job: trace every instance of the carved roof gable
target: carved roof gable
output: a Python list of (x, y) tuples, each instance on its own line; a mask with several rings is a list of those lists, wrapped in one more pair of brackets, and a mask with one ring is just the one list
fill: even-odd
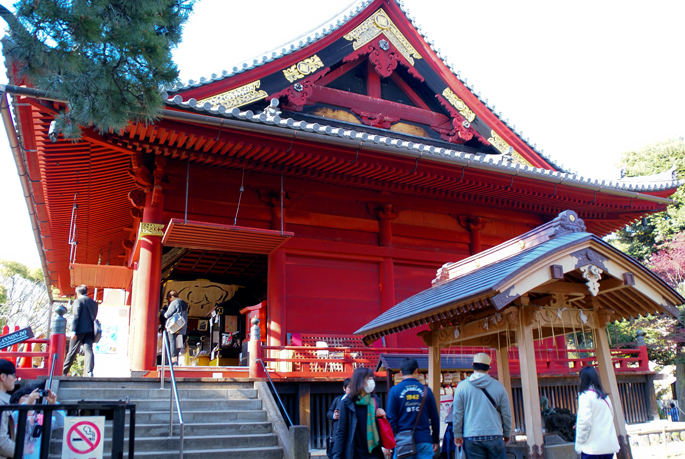
[(279, 100), (281, 109), (308, 123), (323, 119), (332, 124), (357, 124), (360, 129), (383, 129), (414, 137), (437, 146), (454, 144), (466, 147), (471, 153), (499, 155), (511, 162), (556, 171), (561, 169), (517, 134), (452, 71), (452, 66), (444, 61), (436, 46), (429, 43), (424, 34), (408, 17), (400, 0), (360, 0), (342, 12), (330, 22), (272, 52), (217, 75), (180, 87), (167, 89), (176, 99), (172, 104), (178, 106), (180, 97), (183, 102), (194, 101), (193, 105), (230, 111), (235, 109), (261, 111), (275, 98)]

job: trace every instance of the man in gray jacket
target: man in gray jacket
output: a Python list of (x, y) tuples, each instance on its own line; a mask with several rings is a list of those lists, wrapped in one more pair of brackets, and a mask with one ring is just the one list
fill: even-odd
[(508, 397), (504, 386), (498, 381), (487, 375), (490, 368), (491, 359), (489, 355), (484, 353), (479, 353), (474, 358), (473, 366), (474, 372), (471, 376), (458, 385), (454, 395), (453, 410), (453, 426), (456, 446), (463, 446), (466, 456), (470, 459), (506, 459), (505, 444), (509, 443), (511, 434), (512, 414)]

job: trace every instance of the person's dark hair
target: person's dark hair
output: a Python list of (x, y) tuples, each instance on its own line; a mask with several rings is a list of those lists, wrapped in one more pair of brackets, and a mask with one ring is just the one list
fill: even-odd
[(178, 292), (175, 290), (171, 290), (167, 292), (167, 300), (169, 300), (172, 298), (178, 298)]
[(675, 408), (675, 403), (673, 402), (671, 402), (670, 405), (671, 408)]
[(413, 358), (405, 358), (402, 362), (400, 367), (401, 373), (405, 376), (412, 375), (419, 367), (418, 362)]
[(0, 374), (7, 374), (11, 375), (16, 374), (16, 368), (14, 364), (10, 361), (5, 359), (0, 359)]
[(579, 392), (582, 393), (586, 391), (591, 389), (596, 392), (598, 398), (603, 400), (607, 398), (607, 394), (603, 388), (599, 375), (596, 370), (592, 367), (585, 367), (581, 369), (579, 376), (580, 376), (580, 383)]
[(482, 363), (473, 363), (473, 369), (476, 370), (480, 371), (484, 371), (486, 372), (490, 370), (490, 366)]
[(361, 367), (354, 370), (349, 386), (350, 388), (350, 392), (349, 396), (354, 402), (359, 397), (363, 389), (364, 384), (364, 380), (369, 377), (373, 377), (373, 371), (369, 368)]
[(75, 292), (79, 295), (87, 295), (88, 291), (88, 289), (86, 285), (84, 284), (82, 284), (77, 287), (76, 286)]
[(10, 400), (10, 404), (20, 404), (19, 400), (26, 395), (30, 395), (34, 390), (39, 389), (44, 389), (44, 382), (43, 384), (33, 385), (29, 385), (22, 388), (18, 389), (11, 395)]
[(343, 382), (343, 389), (346, 389), (350, 383), (350, 378), (345, 378)]

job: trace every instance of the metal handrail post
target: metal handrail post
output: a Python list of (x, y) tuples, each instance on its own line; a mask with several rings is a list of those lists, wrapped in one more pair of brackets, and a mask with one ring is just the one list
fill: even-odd
[(165, 343), (166, 335), (166, 330), (163, 329), (162, 334), (163, 343), (162, 347), (161, 362), (161, 366), (160, 389), (164, 389), (164, 385), (165, 363), (166, 347)]
[(285, 407), (274, 384), (272, 379), (271, 379), (269, 374), (262, 359), (254, 359), (261, 364), (265, 372), (273, 390), (280, 405), (283, 411), (290, 426), (294, 426)]
[(180, 438), (180, 459), (183, 459), (184, 451), (184, 423), (178, 393), (173, 366), (171, 359), (171, 353), (168, 333), (165, 329), (164, 334), (163, 343), (167, 351), (167, 358), (169, 359), (170, 379), (171, 384), (170, 417), (170, 432), (169, 437), (172, 437), (173, 433), (173, 403), (175, 399), (178, 412), (179, 421), (181, 433)]

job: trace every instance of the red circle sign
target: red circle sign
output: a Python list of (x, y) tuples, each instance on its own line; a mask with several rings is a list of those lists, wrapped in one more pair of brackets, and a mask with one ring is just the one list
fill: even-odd
[(83, 421), (75, 424), (69, 429), (67, 437), (67, 444), (70, 450), (79, 454), (85, 454), (94, 451), (100, 443), (101, 439), (101, 433), (99, 428), (91, 422), (87, 421)]

